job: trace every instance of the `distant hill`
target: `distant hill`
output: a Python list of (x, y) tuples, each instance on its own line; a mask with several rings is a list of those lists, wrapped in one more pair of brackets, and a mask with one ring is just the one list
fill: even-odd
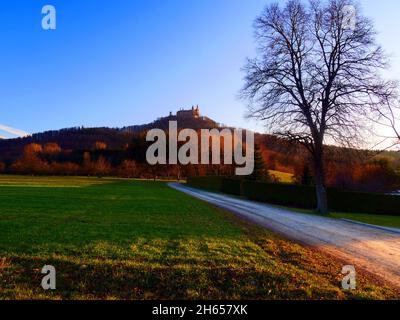
[(31, 143), (45, 144), (48, 143), (56, 143), (64, 150), (76, 151), (91, 150), (96, 142), (100, 141), (105, 143), (108, 149), (117, 150), (124, 150), (130, 142), (135, 134), (139, 134), (155, 128), (165, 130), (169, 129), (169, 121), (177, 121), (179, 129), (184, 128), (190, 128), (194, 130), (220, 128), (220, 124), (213, 120), (207, 117), (201, 116), (199, 108), (192, 107), (192, 109), (179, 111), (175, 114), (160, 118), (151, 123), (139, 125), (135, 125), (122, 128), (109, 128), (105, 127), (91, 128), (78, 127), (49, 131), (38, 133), (22, 138), (0, 140), (0, 161), (7, 163), (11, 163), (21, 155), (24, 147)]
[(109, 148), (116, 149), (121, 149), (131, 141), (132, 135), (121, 131), (117, 129), (105, 128), (86, 128), (78, 127), (76, 128), (71, 128), (34, 134), (28, 137), (14, 139), (0, 140), (0, 161), (7, 163), (10, 163), (22, 155), (25, 146), (31, 143), (45, 144), (48, 143), (56, 143), (64, 150), (78, 151), (81, 150), (91, 150), (96, 142), (99, 141), (106, 143)]
[[(105, 127), (91, 128), (78, 127), (37, 133), (23, 138), (0, 140), (0, 172), (4, 165), (8, 168), (23, 156), (25, 146), (34, 143), (44, 146), (48, 144), (57, 144), (62, 151), (58, 154), (43, 158), (44, 161), (62, 163), (71, 162), (81, 166), (83, 162), (83, 154), (88, 151), (95, 160), (102, 154), (110, 162), (113, 167), (118, 167), (125, 159), (133, 159), (141, 163), (145, 157), (146, 149), (145, 132), (154, 128), (168, 130), (170, 121), (177, 121), (178, 129), (189, 128), (196, 130), (205, 129), (221, 129), (227, 127), (207, 117), (201, 115), (198, 106), (187, 110), (180, 110), (175, 114), (171, 113), (148, 124), (134, 125), (122, 128), (109, 128)], [(305, 148), (298, 144), (273, 135), (263, 134), (256, 134), (255, 138), (265, 163), (268, 169), (291, 174), (300, 174), (306, 165), (310, 165), (308, 161), (309, 156)], [(327, 165), (333, 176), (344, 167), (355, 168), (355, 164), (361, 164), (382, 158), (388, 160), (391, 166), (400, 172), (400, 152), (385, 152), (375, 157), (366, 151), (346, 149), (334, 147), (328, 147), (330, 165)], [(343, 171), (342, 175), (344, 180), (349, 174)]]

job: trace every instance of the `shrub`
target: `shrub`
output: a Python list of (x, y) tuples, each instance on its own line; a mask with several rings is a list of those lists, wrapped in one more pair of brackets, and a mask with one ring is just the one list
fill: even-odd
[(242, 195), (250, 199), (263, 202), (267, 202), (275, 204), (294, 206), (304, 208), (316, 208), (316, 201), (315, 188), (310, 186), (279, 184), (245, 181), (242, 184)]
[(328, 200), (330, 207), (336, 211), (374, 214), (393, 215), (400, 215), (400, 196), (372, 193), (350, 192), (335, 191), (332, 189), (328, 189)]
[(208, 176), (210, 177), (188, 177), (187, 180), (187, 184), (193, 187), (208, 190), (208, 191), (221, 192), (222, 190), (222, 177), (212, 176)]
[(222, 192), (228, 194), (240, 196), (242, 194), (241, 189), (241, 182), (242, 180), (234, 178), (223, 177), (219, 176), (209, 176), (205, 177), (188, 177), (187, 184), (193, 187), (202, 189), (214, 192)]
[(242, 181), (241, 179), (229, 178), (223, 178), (222, 177), (221, 192), (234, 195), (239, 196), (242, 194), (241, 185), (242, 185)]

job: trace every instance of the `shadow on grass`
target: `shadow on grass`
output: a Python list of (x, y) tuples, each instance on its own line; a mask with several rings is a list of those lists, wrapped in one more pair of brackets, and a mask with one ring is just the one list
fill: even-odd
[[(387, 287), (380, 287), (367, 276), (358, 274), (358, 289), (354, 291), (344, 291), (340, 289), (341, 278), (340, 271), (342, 266), (340, 262), (256, 228), (249, 227), (247, 237), (240, 240), (236, 239), (224, 240), (216, 238), (176, 240), (154, 239), (136, 239), (126, 252), (116, 246), (105, 243), (100, 243), (93, 247), (82, 248), (82, 253), (71, 255), (51, 255), (38, 257), (26, 255), (5, 258), (0, 278), (0, 283), (6, 284), (0, 290), (0, 299), (172, 299), (342, 299), (395, 299), (399, 293)], [(54, 265), (57, 271), (57, 289), (53, 292), (46, 292), (40, 287), (42, 276), (39, 271), (45, 265)]]

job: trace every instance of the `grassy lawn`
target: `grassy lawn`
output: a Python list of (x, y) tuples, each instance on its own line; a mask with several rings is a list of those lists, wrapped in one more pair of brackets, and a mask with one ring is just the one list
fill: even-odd
[(368, 214), (346, 213), (331, 213), (330, 216), (335, 218), (344, 219), (348, 219), (365, 223), (375, 225), (387, 227), (398, 228), (400, 228), (400, 216), (375, 215)]
[[(340, 287), (342, 264), (326, 256), (279, 237), (265, 230), (238, 220), (232, 215), (167, 187), (165, 183), (115, 179), (0, 176), (0, 299), (235, 299), (299, 299), (396, 298), (399, 294), (391, 288), (381, 287), (369, 276), (362, 273), (358, 275), (358, 289), (354, 291), (343, 291)], [(55, 266), (57, 271), (57, 291), (44, 292), (40, 285), (42, 277), (40, 270), (46, 264)]]
[[(360, 222), (369, 224), (379, 226), (394, 228), (400, 228), (400, 216), (379, 215), (356, 213), (330, 212), (327, 217), (338, 219), (347, 219)], [(276, 206), (277, 207), (282, 208), (296, 212), (315, 215), (321, 215), (314, 210), (306, 209), (296, 208), (284, 206)]]

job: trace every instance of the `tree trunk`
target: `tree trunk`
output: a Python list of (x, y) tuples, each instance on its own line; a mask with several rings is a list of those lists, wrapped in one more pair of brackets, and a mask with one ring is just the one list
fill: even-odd
[(328, 214), (328, 207), (327, 194), (325, 185), (320, 183), (316, 183), (317, 203), (317, 211), (322, 214)]
[(317, 206), (317, 211), (322, 214), (328, 214), (328, 202), (326, 189), (325, 182), (325, 174), (324, 165), (323, 161), (321, 157), (317, 155), (314, 160), (315, 170), (315, 182), (316, 186)]

